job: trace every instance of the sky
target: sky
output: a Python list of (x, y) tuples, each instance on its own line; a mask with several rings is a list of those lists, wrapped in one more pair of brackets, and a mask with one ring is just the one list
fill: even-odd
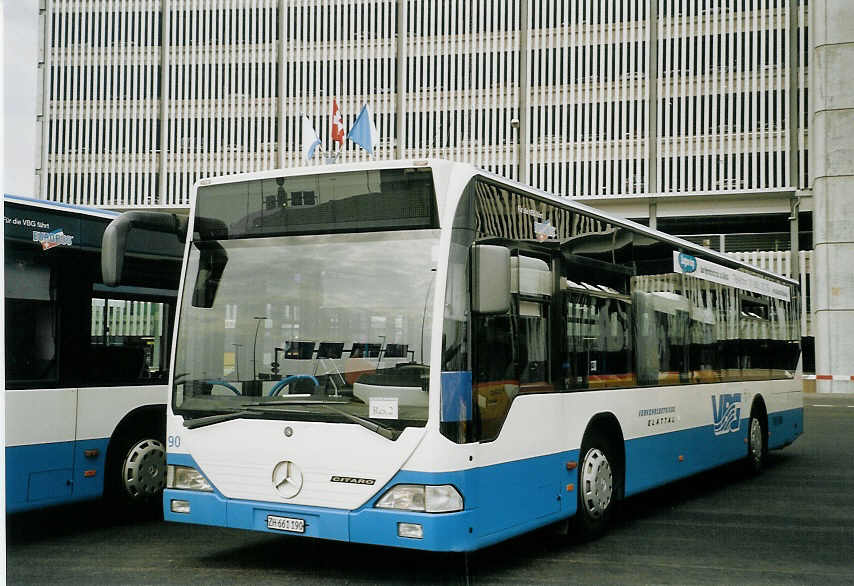
[(38, 0), (1, 0), (3, 12), (3, 142), (3, 192), (23, 196), (36, 197), (34, 171), (36, 164), (36, 119), (35, 108), (37, 84)]

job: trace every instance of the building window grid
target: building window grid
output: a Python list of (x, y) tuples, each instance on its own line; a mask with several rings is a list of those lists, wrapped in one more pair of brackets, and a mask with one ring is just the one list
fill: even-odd
[[(172, 4), (169, 31), (170, 68), (161, 71), (159, 46), (162, 27), (159, 2), (134, 3), (127, 9), (93, 10), (75, 3), (55, 1), (49, 23), (52, 57), (48, 71), (51, 101), (48, 131), (48, 197), (57, 200), (120, 206), (162, 203), (186, 206), (192, 182), (203, 176), (276, 167), (281, 146), (284, 165), (301, 164), (299, 113), (310, 113), (322, 138), (329, 133), (329, 102), (336, 96), (349, 126), (362, 102), (372, 103), (381, 137), (378, 158), (394, 157), (396, 8), (391, 0), (321, 5), (287, 2), (281, 32), (277, 1), (262, 0), (250, 8), (212, 8), (189, 1)], [(664, 191), (731, 190), (789, 186), (787, 141), (787, 7), (776, 1), (659, 0), (658, 183)], [(562, 1), (549, 8), (535, 3), (529, 11), (530, 182), (559, 194), (594, 195), (637, 193), (646, 190), (646, 72), (647, 2), (633, 0), (587, 1)], [(518, 2), (406, 2), (407, 73), (405, 153), (470, 160), (502, 174), (517, 176), (518, 135), (508, 122), (518, 117)], [(807, 8), (802, 2), (799, 9), (798, 56), (798, 186), (807, 185)], [(278, 43), (282, 34), (289, 53), (303, 56), (285, 64), (284, 96), (279, 97)], [(160, 81), (166, 76), (169, 126), (163, 136), (159, 129)], [(158, 193), (165, 141), (167, 194)], [(341, 158), (360, 161), (366, 155), (349, 145)]]

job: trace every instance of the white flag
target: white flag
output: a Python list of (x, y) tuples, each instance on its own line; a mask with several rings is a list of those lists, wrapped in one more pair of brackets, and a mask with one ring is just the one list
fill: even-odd
[(313, 158), (316, 148), (320, 145), (321, 142), (311, 122), (307, 116), (303, 114), (302, 129), (302, 147), (304, 160), (307, 162)]

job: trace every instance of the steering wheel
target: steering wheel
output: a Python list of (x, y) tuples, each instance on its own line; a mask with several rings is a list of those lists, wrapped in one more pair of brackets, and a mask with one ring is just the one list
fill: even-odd
[(301, 379), (308, 379), (312, 381), (315, 387), (319, 388), (320, 385), (317, 379), (313, 375), (300, 374), (295, 375), (291, 375), (277, 382), (271, 389), (269, 393), (271, 397), (276, 395), (287, 385), (294, 381)]
[(236, 395), (241, 395), (242, 393), (234, 386), (230, 383), (226, 381), (222, 380), (206, 380), (204, 383), (214, 385), (223, 386), (227, 388), (232, 391)]

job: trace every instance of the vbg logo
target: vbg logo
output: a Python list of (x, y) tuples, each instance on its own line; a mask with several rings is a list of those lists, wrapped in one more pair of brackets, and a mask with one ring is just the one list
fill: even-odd
[(679, 253), (678, 260), (680, 267), (684, 273), (694, 273), (697, 269), (697, 260), (694, 256), (683, 253)]
[(717, 396), (712, 395), (712, 402), (714, 422), (714, 435), (720, 435), (726, 433), (738, 431), (740, 424), (740, 413), (741, 393), (735, 393), (733, 394), (721, 394)]

